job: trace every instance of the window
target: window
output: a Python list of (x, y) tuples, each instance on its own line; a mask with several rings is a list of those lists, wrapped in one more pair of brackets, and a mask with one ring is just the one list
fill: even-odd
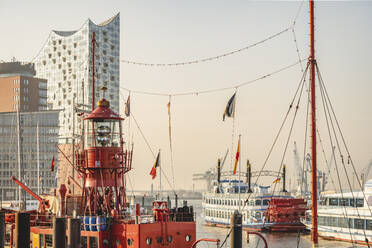
[(346, 198), (342, 198), (344, 199), (339, 199), (339, 202), (340, 206), (348, 206), (348, 199)]
[(366, 221), (366, 230), (372, 230), (372, 220), (368, 219)]
[(261, 200), (259, 199), (258, 198), (255, 202), (256, 207), (257, 206), (260, 206), (261, 204)]
[(364, 220), (362, 219), (354, 219), (354, 228), (357, 229), (364, 229)]
[(359, 198), (357, 199), (356, 200), (356, 207), (363, 207), (364, 206), (364, 202), (363, 198)]
[(337, 218), (335, 217), (328, 217), (328, 224), (329, 226), (333, 226), (333, 227), (337, 226)]
[(332, 206), (338, 206), (338, 198), (329, 198), (329, 205)]

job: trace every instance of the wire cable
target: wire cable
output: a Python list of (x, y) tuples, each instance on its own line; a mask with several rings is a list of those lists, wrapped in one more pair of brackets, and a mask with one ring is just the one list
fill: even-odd
[[(195, 95), (206, 94), (215, 92), (228, 90), (235, 89), (249, 85), (261, 80), (265, 79), (281, 72), (291, 68), (299, 64), (300, 62), (298, 61), (296, 62), (291, 64), (274, 71), (266, 74), (255, 79), (240, 83), (233, 86), (220, 88), (205, 90), (186, 92), (173, 93), (167, 92), (169, 93), (157, 92), (143, 91), (135, 90), (124, 87), (120, 87), (120, 89), (136, 94), (148, 95), (159, 96), (171, 97), (180, 96)], [(302, 59), (301, 62), (307, 60), (307, 57), (306, 59)]]
[(215, 60), (225, 57), (239, 53), (254, 47), (274, 38), (275, 38), (285, 33), (290, 30), (292, 26), (290, 26), (264, 39), (250, 45), (225, 53), (210, 57), (197, 59), (188, 61), (177, 62), (173, 63), (153, 63), (141, 62), (124, 59), (121, 60), (121, 62), (134, 65), (145, 66), (159, 66), (163, 67), (167, 66), (182, 66), (212, 61)]

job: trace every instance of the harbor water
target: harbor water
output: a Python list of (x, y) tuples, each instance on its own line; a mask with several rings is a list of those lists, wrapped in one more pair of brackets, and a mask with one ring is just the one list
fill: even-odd
[[(306, 248), (311, 248), (312, 246), (311, 240), (309, 234), (301, 234), (299, 237), (297, 233), (263, 233), (263, 235), (266, 239), (270, 248), (283, 248), (288, 247), (293, 248), (297, 247)], [(197, 225), (197, 239), (203, 238), (207, 238), (220, 239), (220, 245), (222, 244), (229, 232), (228, 228), (215, 227), (207, 226), (203, 223), (202, 208), (202, 200), (189, 200), (188, 203), (189, 205), (193, 205), (196, 215)], [(341, 247), (341, 248), (348, 247), (367, 247), (344, 242), (332, 241), (324, 240), (319, 238), (319, 247), (334, 247), (332, 248)], [(243, 234), (243, 247), (246, 248), (261, 248), (265, 247), (263, 241), (254, 235), (250, 235), (250, 240), (248, 244), (246, 240), (247, 238), (245, 231)], [(216, 243), (199, 243), (197, 247), (200, 248), (209, 248), (216, 247)], [(228, 237), (223, 247), (230, 247), (230, 240)]]

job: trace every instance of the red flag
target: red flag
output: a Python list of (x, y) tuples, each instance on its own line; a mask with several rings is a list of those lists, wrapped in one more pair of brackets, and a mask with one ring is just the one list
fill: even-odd
[(240, 151), (240, 139), (239, 137), (237, 151), (234, 165), (233, 172), (234, 176), (236, 174), (238, 161), (239, 161)]
[(54, 156), (53, 156), (51, 164), (51, 171), (53, 172), (54, 171), (54, 167), (55, 163)]
[(278, 178), (274, 180), (273, 183), (277, 183), (280, 182), (280, 178)]
[(160, 150), (157, 156), (156, 160), (150, 172), (150, 174), (152, 177), (152, 179), (156, 179), (155, 178), (157, 174), (157, 168), (160, 164)]

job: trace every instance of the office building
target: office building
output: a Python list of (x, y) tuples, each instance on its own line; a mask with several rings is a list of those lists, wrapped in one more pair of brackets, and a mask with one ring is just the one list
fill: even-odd
[[(35, 192), (43, 193), (47, 193), (57, 185), (56, 178), (56, 169), (58, 165), (58, 151), (56, 145), (58, 142), (58, 122), (59, 110), (45, 110), (47, 111), (29, 112), (20, 112), (20, 149), (18, 152), (17, 116), (17, 112), (0, 113), (0, 193), (1, 201), (13, 201), (18, 199), (18, 186), (9, 177), (13, 175), (19, 178), (18, 153), (21, 155), (21, 167), (23, 178), (19, 179)], [(53, 156), (55, 159), (55, 170), (51, 172), (51, 164)], [(27, 199), (33, 199), (30, 195), (26, 194)]]
[(28, 112), (33, 111), (46, 110), (47, 106), (47, 80), (35, 77), (35, 71), (33, 63), (7, 62), (9, 63), (0, 63), (0, 112), (9, 112), (16, 111), (19, 102), (19, 110), (22, 112)]

